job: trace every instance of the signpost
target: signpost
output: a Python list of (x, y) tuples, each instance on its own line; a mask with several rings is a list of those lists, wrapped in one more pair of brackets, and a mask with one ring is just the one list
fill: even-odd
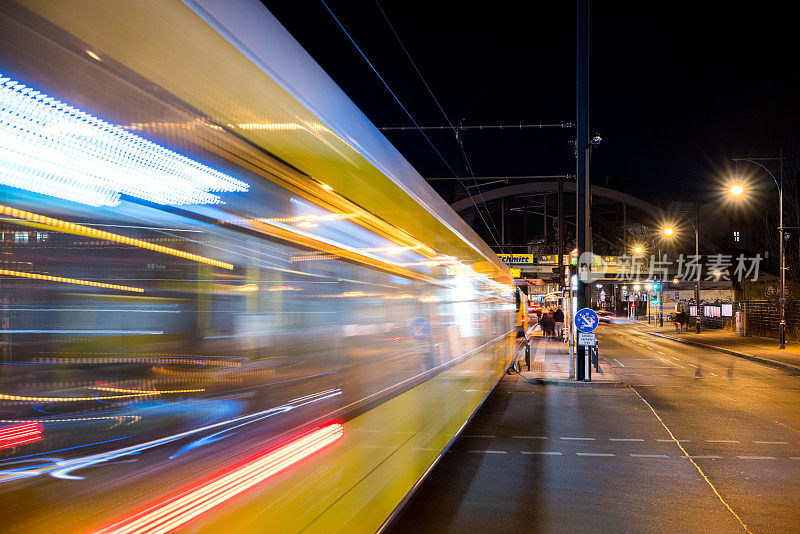
[[(593, 352), (594, 347), (596, 347), (596, 335), (593, 333), (599, 324), (599, 318), (596, 312), (588, 308), (584, 308), (575, 313), (575, 327), (578, 332), (577, 339), (579, 350), (583, 350), (587, 356)], [(591, 373), (592, 357), (585, 357), (587, 358), (579, 359), (579, 364), (585, 366), (585, 373), (579, 373), (577, 378), (580, 379), (582, 374), (586, 381), (591, 381)]]

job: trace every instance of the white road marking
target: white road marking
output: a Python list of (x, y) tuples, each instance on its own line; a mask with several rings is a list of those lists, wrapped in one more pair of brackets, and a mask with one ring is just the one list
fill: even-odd
[(644, 440), (645, 439), (633, 438), (609, 438), (609, 441), (622, 442), (643, 442)]
[(665, 355), (665, 353), (661, 351), (657, 351), (659, 350), (655, 351), (658, 352), (660, 354)]
[(679, 359), (675, 357), (671, 356), (669, 357), (674, 360), (679, 361)]
[(547, 437), (539, 436), (519, 436), (515, 435), (511, 438), (518, 439), (541, 439), (545, 440), (550, 438)]
[(694, 455), (690, 456), (681, 456), (681, 458), (688, 459), (686, 458), (697, 459), (719, 459), (722, 457), (720, 456), (708, 455), (704, 456), (698, 455)]
[(521, 451), (521, 454), (526, 455), (562, 455), (562, 453), (561, 452), (553, 451)]
[(658, 439), (655, 441), (660, 442), (679, 442), (683, 443), (686, 442), (690, 442), (690, 440), (686, 440), (670, 439)]
[[(688, 461), (696, 468), (698, 472), (709, 486), (720, 501), (730, 513), (734, 516), (745, 531), (749, 534), (753, 534), (741, 518), (725, 500), (719, 492), (715, 485), (711, 481), (699, 465), (693, 459), (689, 458)], [(665, 429), (677, 446), (684, 454), (688, 456), (688, 452), (675, 437), (673, 433), (649, 402), (635, 389), (633, 389), (634, 392), (651, 411)]]
[(800, 457), (790, 457), (790, 459), (795, 460), (800, 460)]
[(463, 435), (460, 437), (467, 438), (496, 438), (496, 436), (494, 435)]
[(469, 450), (468, 453), (485, 454), (507, 454), (507, 451), (495, 450)]
[(709, 374), (713, 376), (717, 377), (720, 376), (712, 372), (709, 372)]
[(582, 452), (578, 452), (575, 454), (579, 456), (596, 457), (611, 457), (616, 456), (615, 454), (611, 453), (592, 453)]
[(561, 440), (565, 440), (586, 441), (594, 441), (597, 439), (593, 437), (560, 437)]
[(737, 456), (737, 458), (745, 460), (773, 460), (777, 459), (775, 457), (767, 456)]
[(687, 363), (687, 365), (694, 367), (699, 369), (701, 367), (699, 366), (691, 363)]
[(626, 366), (620, 362), (620, 361), (615, 358), (610, 358), (613, 360), (614, 360), (619, 366), (624, 367)]
[(676, 367), (682, 368), (684, 367), (680, 365), (672, 362), (664, 358), (659, 357), (657, 358), (663, 362)]
[(765, 444), (784, 445), (788, 444), (787, 442), (783, 441), (753, 441), (753, 443), (758, 444)]
[(705, 440), (706, 442), (711, 443), (739, 443), (739, 441), (733, 440)]
[(660, 454), (630, 454), (628, 455), (632, 457), (643, 458), (669, 458), (669, 456), (668, 455)]

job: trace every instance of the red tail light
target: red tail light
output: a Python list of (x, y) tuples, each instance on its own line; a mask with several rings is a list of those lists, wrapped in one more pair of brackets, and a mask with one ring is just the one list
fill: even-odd
[(37, 441), (42, 439), (42, 425), (36, 421), (29, 423), (23, 423), (0, 428), (0, 449), (13, 447)]
[(239, 494), (327, 446), (343, 436), (343, 426), (337, 423), (313, 430), (259, 456), (213, 476), (131, 513), (110, 525), (93, 532), (107, 534), (165, 534), (176, 531), (203, 514), (224, 503)]

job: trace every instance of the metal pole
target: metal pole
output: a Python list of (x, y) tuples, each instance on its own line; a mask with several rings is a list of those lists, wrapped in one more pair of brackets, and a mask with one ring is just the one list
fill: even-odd
[(623, 241), (622, 246), (623, 244), (622, 252), (624, 254), (628, 254), (627, 239), (627, 204), (623, 203)]
[[(663, 327), (663, 287), (665, 282), (664, 278), (667, 278), (662, 275), (662, 279), (659, 280), (659, 289), (658, 296), (659, 302), (658, 307), (659, 323), (659, 327)], [(663, 260), (660, 247), (658, 249), (659, 258), (659, 262)]]
[(501, 241), (500, 245), (501, 247), (501, 251), (505, 252), (505, 245), (506, 241), (505, 236), (505, 197), (502, 197), (501, 200), (500, 212), (501, 220)]
[[(702, 308), (700, 304), (700, 280), (702, 273), (698, 268), (695, 291), (696, 309), (696, 333), (700, 333), (701, 327)], [(699, 203), (695, 202), (695, 255), (699, 257)]]
[(780, 285), (779, 308), (780, 312), (779, 335), (779, 349), (785, 349), (785, 304), (786, 300), (785, 283), (785, 260), (784, 233), (783, 204), (783, 189), (784, 183), (783, 178), (783, 156), (781, 147), (780, 152), (780, 177), (779, 200), (780, 223), (779, 230), (779, 240), (780, 252), (779, 256), (780, 268)]
[(543, 225), (544, 241), (545, 249), (549, 255), (550, 252), (548, 237), (548, 226), (547, 213), (548, 209), (547, 200), (547, 194), (546, 191), (543, 195)]
[[(589, 196), (589, 137), (589, 0), (577, 0), (577, 23), (576, 116), (576, 226), (578, 257), (589, 250), (592, 241), (586, 237), (591, 225), (587, 211)], [(580, 271), (581, 266), (579, 261), (579, 269), (577, 297), (577, 310), (587, 307), (588, 295), (588, 284), (581, 280)], [(586, 380), (586, 346), (578, 345), (576, 368), (578, 380)]]
[(557, 211), (558, 220), (557, 225), (558, 239), (557, 243), (558, 253), (558, 264), (559, 288), (563, 289), (564, 266), (563, 261), (564, 247), (563, 224), (563, 179), (558, 179), (558, 186)]
[(528, 253), (528, 202), (526, 198), (525, 203), (525, 208), (523, 214), (523, 235), (525, 248), (524, 253)]

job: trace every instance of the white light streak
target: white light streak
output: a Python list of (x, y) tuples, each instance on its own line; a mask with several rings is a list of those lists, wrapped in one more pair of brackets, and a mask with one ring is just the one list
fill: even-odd
[(164, 205), (211, 204), (223, 203), (217, 192), (247, 192), (248, 184), (79, 110), (0, 74), (0, 184), (93, 206), (115, 206), (121, 203), (121, 194)]

